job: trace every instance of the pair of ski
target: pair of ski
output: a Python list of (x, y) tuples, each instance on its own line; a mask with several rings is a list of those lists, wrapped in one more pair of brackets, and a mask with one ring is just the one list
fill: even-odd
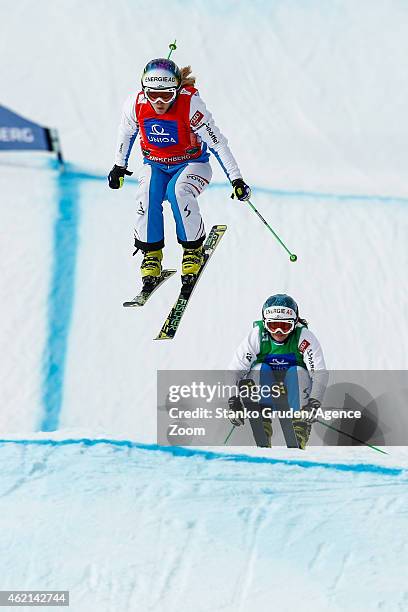
[[(192, 282), (182, 287), (175, 303), (155, 340), (173, 339), (177, 331), (192, 294), (202, 274), (205, 267), (215, 250), (227, 229), (227, 225), (214, 225), (211, 230), (203, 246), (204, 256), (204, 262), (199, 272)], [(133, 300), (122, 303), (124, 307), (140, 307), (144, 305), (155, 291), (169, 278), (177, 271), (170, 269), (164, 269), (157, 282), (148, 288), (143, 288)]]

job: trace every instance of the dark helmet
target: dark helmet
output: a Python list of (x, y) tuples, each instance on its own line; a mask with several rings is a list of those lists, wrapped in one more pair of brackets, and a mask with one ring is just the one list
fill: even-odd
[(277, 294), (268, 298), (265, 302), (262, 308), (262, 316), (263, 320), (275, 320), (280, 319), (297, 321), (299, 312), (297, 303), (295, 301), (292, 297), (286, 294)]
[(142, 75), (141, 82), (143, 88), (147, 87), (150, 89), (179, 89), (181, 85), (181, 72), (177, 65), (171, 60), (164, 58), (159, 58), (150, 61), (145, 67)]

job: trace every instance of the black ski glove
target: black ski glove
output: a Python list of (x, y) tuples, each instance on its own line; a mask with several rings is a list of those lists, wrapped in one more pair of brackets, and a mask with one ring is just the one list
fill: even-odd
[(244, 405), (242, 401), (241, 394), (242, 392), (242, 397), (245, 399), (251, 400), (252, 389), (256, 386), (254, 380), (249, 378), (247, 379), (241, 379), (238, 384), (239, 394), (241, 395), (230, 397), (228, 401), (229, 409), (230, 412), (229, 417), (230, 422), (235, 426), (239, 426), (244, 424), (244, 420), (241, 413), (244, 409)]
[(118, 166), (119, 165), (114, 165), (108, 176), (108, 181), (110, 189), (120, 189), (123, 185), (125, 175), (131, 176), (134, 173), (129, 171), (124, 167)]
[(252, 402), (252, 391), (254, 387), (256, 387), (255, 381), (253, 379), (249, 378), (244, 378), (240, 380), (238, 384), (240, 395), (242, 398), (251, 400)]
[(251, 196), (251, 190), (249, 186), (244, 182), (242, 178), (232, 180), (233, 193), (231, 194), (231, 198), (236, 198), (241, 201), (247, 201)]
[(235, 426), (240, 426), (244, 424), (244, 420), (238, 412), (243, 412), (244, 408), (241, 400), (239, 396), (232, 396), (228, 399), (229, 413), (228, 417), (231, 423)]
[(317, 420), (316, 414), (322, 403), (318, 400), (313, 398), (309, 398), (307, 405), (302, 408), (302, 410), (308, 411), (309, 415), (304, 421), (310, 424)]

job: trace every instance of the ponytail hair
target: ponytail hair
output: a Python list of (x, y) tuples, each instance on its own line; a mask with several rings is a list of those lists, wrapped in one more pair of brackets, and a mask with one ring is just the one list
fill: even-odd
[(181, 87), (189, 86), (193, 86), (194, 88), (196, 81), (196, 77), (191, 75), (191, 66), (185, 66), (187, 67), (183, 67), (180, 69), (181, 77)]
[(308, 328), (308, 323), (306, 319), (298, 317), (298, 322), (302, 324), (303, 325)]

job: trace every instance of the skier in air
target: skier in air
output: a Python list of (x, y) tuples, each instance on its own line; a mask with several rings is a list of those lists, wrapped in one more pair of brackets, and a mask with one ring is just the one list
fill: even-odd
[(129, 96), (125, 103), (119, 130), (115, 162), (108, 178), (109, 185), (113, 190), (122, 187), (125, 176), (133, 174), (127, 169), (129, 157), (135, 138), (139, 134), (142, 153), (144, 157), (143, 169), (138, 177), (139, 183), (135, 232), (135, 247), (145, 254), (140, 268), (144, 287), (154, 285), (161, 276), (164, 241), (163, 201), (167, 199), (170, 203), (175, 222), (178, 242), (183, 246), (182, 271), (182, 280), (186, 285), (196, 277), (203, 263), (203, 243), (205, 239), (205, 229), (198, 205), (197, 198), (210, 183), (212, 172), (209, 160), (209, 150), (217, 158), (233, 187), (233, 196), (242, 201), (248, 200), (252, 192), (242, 178), (238, 165), (229, 148), (227, 140), (219, 130), (195, 87), (195, 77), (191, 76), (191, 67), (179, 69), (173, 61), (161, 58), (152, 60), (146, 65), (141, 79), (142, 91)]
[[(239, 346), (228, 368), (236, 373), (238, 378), (237, 382), (240, 388), (251, 389), (255, 384), (250, 371), (259, 370), (260, 384), (263, 385), (263, 377), (271, 376), (272, 371), (285, 370), (285, 385), (287, 389), (288, 407), (297, 410), (305, 410), (310, 414), (306, 420), (296, 419), (292, 421), (299, 448), (305, 449), (311, 432), (311, 427), (316, 411), (321, 405), (327, 382), (327, 373), (322, 348), (317, 338), (308, 328), (307, 322), (299, 316), (298, 306), (293, 298), (285, 294), (277, 294), (268, 298), (262, 307), (262, 320), (255, 321), (252, 329)], [(243, 407), (241, 394), (229, 398), (230, 420), (236, 426), (241, 426), (244, 422), (241, 416)], [(263, 419), (263, 427), (269, 446), (271, 446), (272, 430), (272, 423), (270, 419)]]

